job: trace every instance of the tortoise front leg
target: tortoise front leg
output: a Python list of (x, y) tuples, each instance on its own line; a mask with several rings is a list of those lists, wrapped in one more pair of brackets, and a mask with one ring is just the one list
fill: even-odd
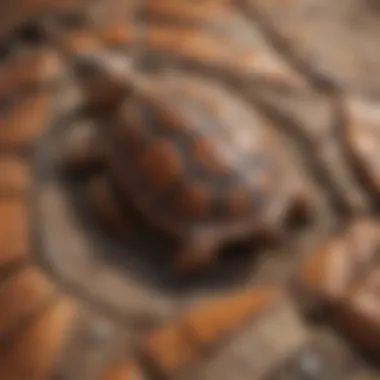
[(180, 247), (176, 253), (176, 257), (174, 261), (173, 268), (176, 273), (183, 274), (195, 272), (204, 268), (212, 264), (216, 259), (219, 254), (222, 244), (221, 240), (210, 233), (196, 232), (182, 242)]
[(89, 179), (85, 187), (84, 194), (85, 199), (90, 212), (93, 215), (100, 226), (116, 236), (123, 236), (129, 232), (131, 228), (131, 221), (127, 211), (121, 206), (116, 198), (112, 185), (107, 175), (103, 172)]

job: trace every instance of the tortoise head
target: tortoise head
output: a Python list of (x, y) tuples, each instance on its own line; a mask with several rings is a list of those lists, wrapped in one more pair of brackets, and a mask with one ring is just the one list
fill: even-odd
[(91, 106), (100, 107), (112, 107), (118, 104), (130, 94), (134, 85), (134, 76), (131, 61), (126, 58), (107, 52), (97, 52), (87, 52), (76, 55), (71, 64), (73, 74), (80, 84), (86, 98), (86, 102)]

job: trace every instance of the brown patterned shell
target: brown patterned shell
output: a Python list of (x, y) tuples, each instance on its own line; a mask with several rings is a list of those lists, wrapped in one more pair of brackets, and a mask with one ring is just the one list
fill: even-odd
[(111, 165), (116, 168), (117, 177), (122, 183), (130, 196), (138, 202), (137, 206), (151, 219), (173, 231), (183, 233), (194, 228), (215, 227), (228, 234), (232, 231), (251, 230), (258, 224), (266, 223), (265, 218), (276, 207), (280, 197), (275, 190), (285, 187), (281, 164), (275, 154), (275, 143), (264, 120), (240, 100), (220, 85), (204, 78), (175, 75), (163, 76), (157, 80), (136, 88), (136, 94), (122, 106), (116, 119), (112, 135)]

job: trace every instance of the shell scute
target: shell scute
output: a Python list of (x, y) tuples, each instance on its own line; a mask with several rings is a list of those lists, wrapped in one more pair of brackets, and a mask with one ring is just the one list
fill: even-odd
[(176, 200), (175, 206), (178, 211), (178, 213), (187, 219), (192, 220), (196, 219), (201, 220), (207, 216), (210, 212), (211, 206), (211, 195), (206, 187), (201, 183), (194, 182), (184, 187), (179, 191)]
[[(158, 139), (147, 145), (144, 152), (143, 152), (139, 161), (139, 169), (142, 175), (147, 181), (153, 190), (161, 192), (165, 190), (182, 176), (182, 166), (181, 159), (174, 145), (168, 141), (163, 139)], [(157, 163), (160, 163), (160, 170), (157, 170)]]
[(229, 168), (227, 164), (219, 159), (218, 158), (214, 151), (214, 148), (212, 142), (212, 135), (208, 138), (199, 137), (191, 140), (189, 144), (189, 154), (191, 154), (206, 174), (213, 176), (217, 175), (222, 176), (228, 174), (230, 168)]

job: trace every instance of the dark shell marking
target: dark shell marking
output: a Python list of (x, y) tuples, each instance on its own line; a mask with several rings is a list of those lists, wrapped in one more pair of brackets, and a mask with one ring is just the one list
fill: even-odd
[(266, 218), (284, 197), (288, 186), (277, 144), (263, 119), (241, 101), (215, 83), (201, 78), (178, 76), (164, 76), (153, 81), (146, 87), (137, 88), (133, 97), (125, 101), (107, 133), (111, 138), (111, 166), (117, 169), (117, 179), (148, 217), (176, 232), (204, 226), (228, 228), (235, 226), (234, 230), (255, 228), (258, 224), (266, 224)]

